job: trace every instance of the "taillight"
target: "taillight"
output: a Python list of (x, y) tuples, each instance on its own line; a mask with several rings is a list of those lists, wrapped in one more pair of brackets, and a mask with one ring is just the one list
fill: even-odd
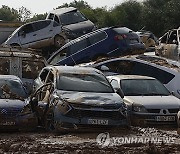
[(121, 35), (117, 35), (113, 38), (118, 41), (118, 40), (122, 40), (128, 37), (126, 36), (128, 35), (123, 34)]

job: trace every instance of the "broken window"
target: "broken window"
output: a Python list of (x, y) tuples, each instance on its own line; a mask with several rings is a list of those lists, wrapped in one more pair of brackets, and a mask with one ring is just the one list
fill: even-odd
[(10, 61), (8, 59), (4, 58), (0, 58), (0, 74), (2, 75), (6, 75), (10, 74)]
[(169, 36), (168, 41), (167, 43), (170, 44), (177, 44), (177, 31), (175, 30), (176, 31), (172, 31)]
[(39, 61), (33, 61), (27, 60), (23, 60), (22, 63), (22, 76), (23, 78), (34, 79), (38, 76), (38, 74), (43, 67), (45, 66), (43, 62)]

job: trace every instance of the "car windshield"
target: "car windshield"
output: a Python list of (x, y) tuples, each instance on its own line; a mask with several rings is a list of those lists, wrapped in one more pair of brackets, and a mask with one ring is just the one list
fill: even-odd
[(73, 11), (71, 12), (70, 12), (60, 15), (60, 18), (62, 25), (67, 25), (76, 23), (86, 21), (87, 20), (85, 16), (78, 11)]
[(71, 91), (86, 92), (90, 92), (107, 93), (112, 93), (114, 92), (110, 84), (103, 75), (99, 74), (63, 74), (63, 75), (61, 74), (57, 83), (57, 88), (60, 90)]
[(157, 80), (153, 79), (123, 79), (120, 84), (125, 96), (137, 96), (141, 95), (146, 96), (153, 96), (157, 95), (162, 96), (166, 96), (170, 95), (170, 92), (166, 89), (164, 85)]
[(17, 80), (12, 80), (14, 79), (9, 80), (5, 79), (0, 79), (0, 98), (16, 99), (21, 98), (25, 98), (27, 97), (27, 93), (26, 93), (24, 88), (22, 84)]

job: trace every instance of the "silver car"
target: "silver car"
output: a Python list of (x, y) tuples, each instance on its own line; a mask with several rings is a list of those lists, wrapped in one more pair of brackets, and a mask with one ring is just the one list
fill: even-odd
[(61, 27), (56, 21), (48, 20), (38, 20), (40, 21), (31, 22), (24, 25), (15, 30), (9, 37), (5, 42), (5, 46), (19, 46), (23, 48), (40, 48), (53, 45), (59, 48), (62, 44), (60, 39)]
[(121, 88), (125, 96), (124, 97), (124, 101), (131, 109), (131, 121), (133, 125), (149, 125), (154, 124), (161, 125), (165, 124), (166, 125), (177, 125), (176, 118), (177, 120), (177, 114), (180, 109), (180, 100), (171, 94), (165, 87), (165, 86), (156, 79), (151, 77), (144, 76), (130, 75), (117, 75), (113, 76), (109, 76), (108, 78), (113, 87), (117, 90)]

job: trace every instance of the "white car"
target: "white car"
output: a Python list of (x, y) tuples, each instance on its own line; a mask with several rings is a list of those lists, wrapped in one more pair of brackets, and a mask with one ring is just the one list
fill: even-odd
[(180, 100), (176, 97), (171, 94), (163, 84), (156, 79), (151, 77), (144, 76), (130, 75), (117, 75), (113, 76), (108, 76), (108, 78), (112, 86), (117, 90), (121, 88), (124, 94), (124, 102), (130, 107), (131, 113), (131, 119), (132, 125), (164, 125), (162, 124), (169, 125), (177, 125), (177, 114), (180, 109)]
[(117, 58), (115, 58), (108, 60), (100, 62), (96, 62), (90, 66), (101, 70), (106, 75), (120, 74), (129, 75), (136, 75), (149, 76), (155, 78), (165, 85), (165, 87), (171, 92), (173, 92), (176, 97), (180, 98), (180, 81), (179, 83), (180, 77), (180, 63), (176, 61), (171, 60), (155, 56), (139, 55), (132, 55), (134, 56), (129, 56)]
[(55, 21), (51, 20), (38, 20), (40, 21), (31, 22), (23, 25), (15, 30), (9, 37), (5, 42), (5, 46), (18, 46), (24, 48), (40, 48), (53, 45), (58, 48), (62, 46), (61, 42), (61, 38), (60, 34), (62, 30), (60, 25)]

